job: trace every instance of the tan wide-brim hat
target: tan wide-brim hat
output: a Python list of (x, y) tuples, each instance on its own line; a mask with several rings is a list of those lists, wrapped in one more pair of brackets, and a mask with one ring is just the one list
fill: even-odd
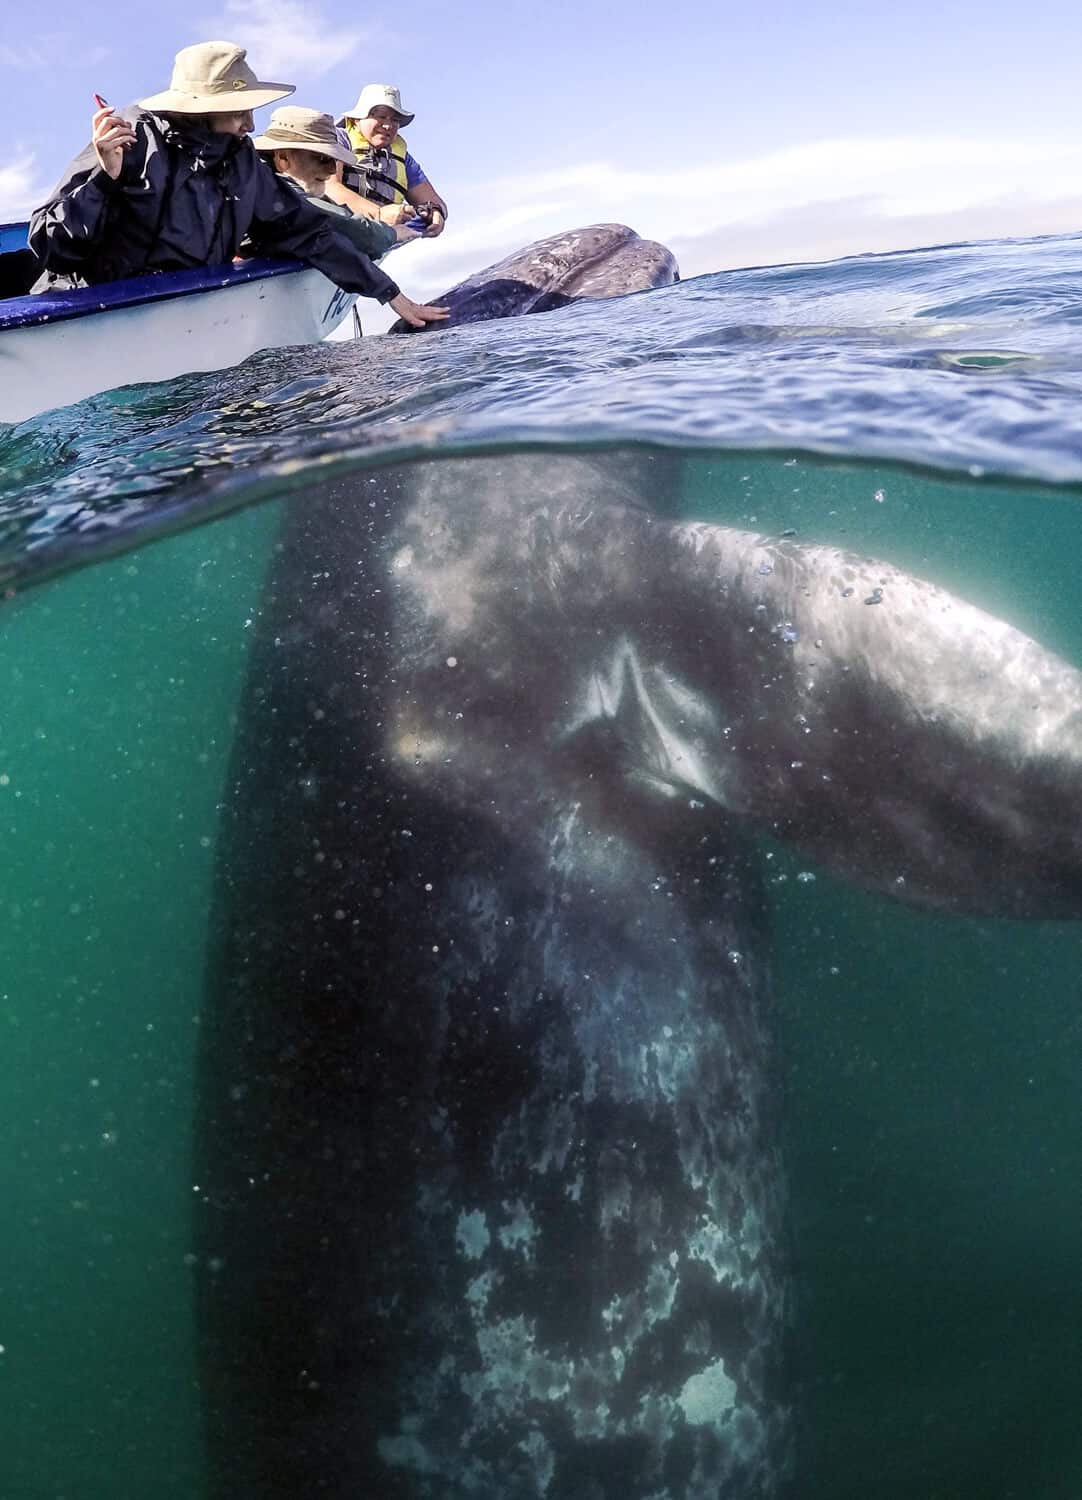
[(140, 100), (139, 106), (152, 112), (204, 114), (241, 112), (273, 103), (294, 93), (295, 85), (259, 81), (246, 62), (246, 49), (229, 41), (211, 41), (193, 45), (181, 50), (176, 56), (169, 89)]
[(333, 119), (329, 114), (299, 106), (283, 106), (273, 112), (268, 125), (262, 134), (253, 138), (253, 145), (260, 151), (291, 150), (306, 151), (326, 156), (350, 166), (358, 166), (358, 159), (352, 150), (341, 144)]
[(391, 108), (400, 116), (403, 125), (410, 125), (416, 114), (405, 109), (402, 102), (399, 89), (395, 86), (383, 84), (370, 84), (363, 87), (355, 106), (340, 117), (340, 121), (351, 119), (360, 120), (366, 118), (374, 108), (382, 105)]

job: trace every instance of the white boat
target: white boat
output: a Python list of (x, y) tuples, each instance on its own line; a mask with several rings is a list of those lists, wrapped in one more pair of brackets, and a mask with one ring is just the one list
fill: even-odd
[(329, 335), (349, 315), (357, 296), (339, 289), (320, 272), (298, 261), (255, 259), (227, 266), (149, 275), (76, 290), (23, 296), (35, 271), (26, 243), (27, 224), (0, 225), (0, 423), (13, 423), (119, 386), (232, 367), (258, 350), (315, 342)]

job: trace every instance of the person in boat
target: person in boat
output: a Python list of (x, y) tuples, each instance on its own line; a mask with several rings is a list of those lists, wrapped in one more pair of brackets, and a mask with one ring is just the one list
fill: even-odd
[(351, 149), (342, 145), (332, 117), (328, 114), (298, 106), (287, 105), (276, 109), (263, 133), (253, 139), (253, 145), (279, 174), (307, 196), (317, 207), (334, 216), (334, 228), (348, 238), (373, 260), (377, 260), (396, 244), (417, 238), (420, 232), (403, 224), (391, 225), (366, 216), (356, 215), (346, 206), (335, 202), (326, 195), (326, 185), (336, 174), (338, 167), (357, 168), (357, 157)]
[(442, 234), (448, 213), (447, 204), (431, 185), (419, 163), (409, 152), (399, 130), (414, 120), (415, 114), (404, 109), (398, 87), (382, 84), (367, 84), (362, 90), (354, 107), (337, 121), (359, 160), (359, 170), (353, 174), (346, 168), (339, 181), (328, 182), (327, 194), (353, 211), (393, 225), (422, 220), (426, 238)]
[(213, 41), (190, 46), (177, 53), (170, 87), (120, 112), (105, 104), (93, 115), (92, 142), (70, 165), (51, 197), (30, 216), (29, 243), (44, 271), (34, 290), (90, 285), (151, 273), (230, 263), (246, 239), (256, 253), (288, 254), (311, 264), (344, 289), (390, 305), (415, 328), (447, 317), (445, 310), (416, 305), (363, 251), (333, 228), (328, 216), (260, 159), (251, 141), (252, 110), (290, 95), (293, 85), (259, 81), (247, 63), (245, 49), (231, 42)]

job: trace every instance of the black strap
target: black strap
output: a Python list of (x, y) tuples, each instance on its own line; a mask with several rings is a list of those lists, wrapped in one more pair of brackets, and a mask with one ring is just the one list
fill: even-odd
[(361, 174), (367, 179), (373, 179), (384, 182), (396, 191), (404, 194), (404, 190), (396, 179), (389, 176), (372, 167), (367, 167), (362, 159), (360, 167)]

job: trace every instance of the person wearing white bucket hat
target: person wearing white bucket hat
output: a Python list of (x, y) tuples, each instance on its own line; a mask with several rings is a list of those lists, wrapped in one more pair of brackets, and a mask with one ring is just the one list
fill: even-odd
[(408, 150), (399, 130), (416, 117), (403, 106), (398, 87), (386, 84), (368, 84), (362, 89), (355, 105), (338, 119), (348, 143), (357, 154), (360, 166), (354, 175), (348, 169), (340, 174), (341, 181), (328, 183), (328, 196), (356, 212), (392, 224), (416, 222), (427, 238), (442, 234), (448, 211), (447, 205)]
[(402, 225), (394, 226), (363, 216), (355, 216), (348, 207), (334, 202), (326, 195), (326, 183), (335, 176), (337, 166), (356, 167), (357, 158), (351, 149), (342, 145), (330, 114), (299, 106), (285, 105), (274, 111), (264, 132), (253, 139), (253, 143), (279, 174), (305, 194), (311, 202), (333, 216), (334, 227), (375, 261), (398, 243), (419, 237), (416, 231)]
[(230, 263), (245, 240), (255, 253), (286, 254), (308, 262), (345, 289), (399, 308), (414, 327), (446, 318), (445, 310), (418, 306), (356, 246), (334, 231), (328, 217), (260, 160), (251, 141), (252, 110), (290, 95), (293, 85), (260, 81), (247, 63), (245, 49), (232, 42), (214, 41), (189, 46), (177, 54), (170, 87), (118, 112), (104, 102), (94, 116), (92, 142), (72, 163), (48, 201), (30, 216), (29, 244), (44, 271), (34, 290), (88, 285), (155, 272)]

